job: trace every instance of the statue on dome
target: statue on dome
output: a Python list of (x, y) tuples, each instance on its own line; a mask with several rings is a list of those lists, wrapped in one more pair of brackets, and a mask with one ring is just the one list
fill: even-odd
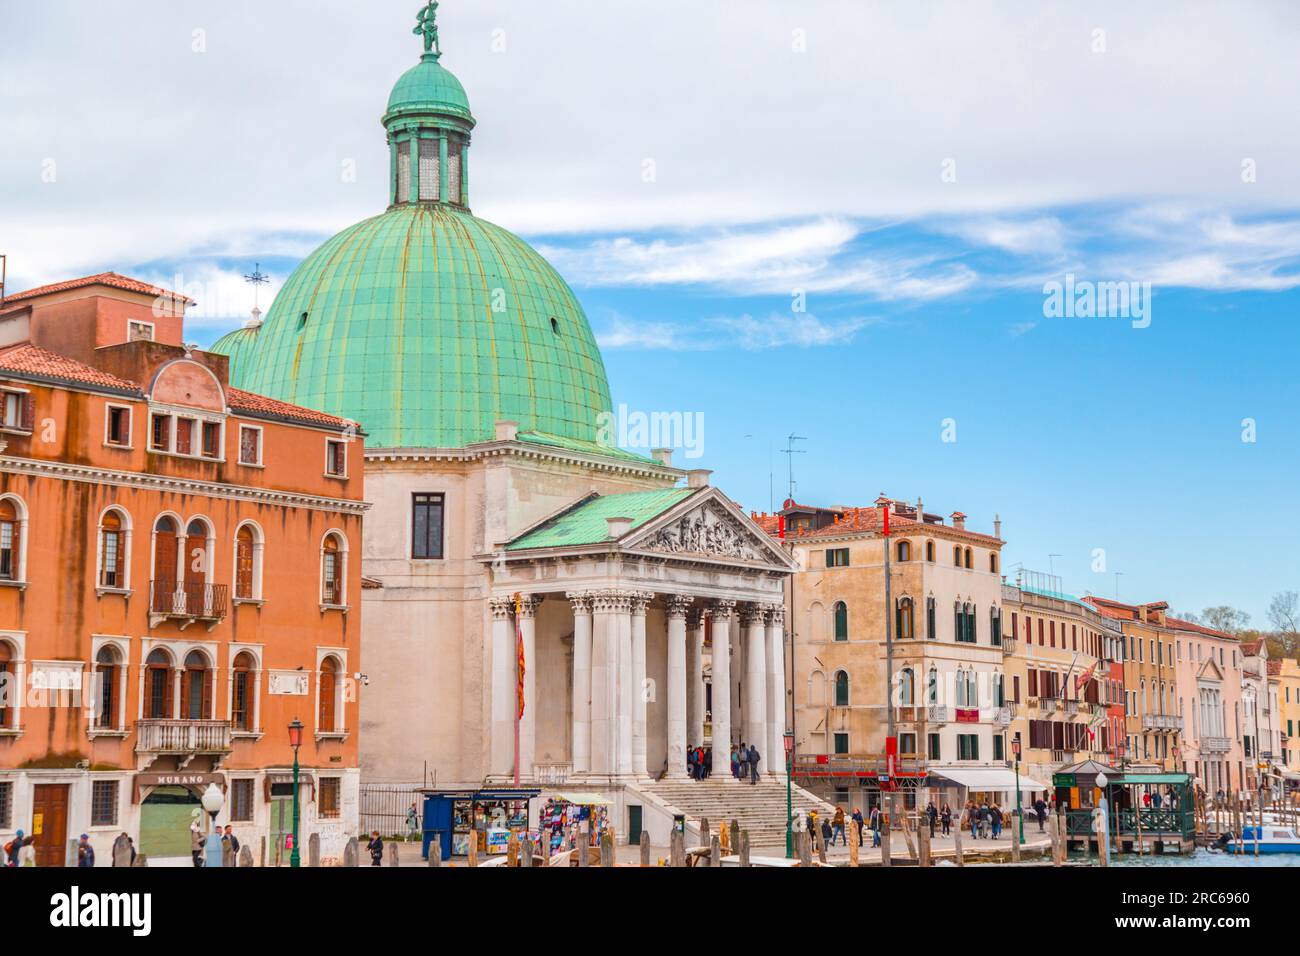
[(439, 5), (438, 0), (429, 0), (427, 6), (421, 9), (417, 16), (417, 25), (412, 32), (416, 35), (422, 35), (424, 42), (425, 53), (432, 53), (439, 58), (441, 54), (436, 18)]

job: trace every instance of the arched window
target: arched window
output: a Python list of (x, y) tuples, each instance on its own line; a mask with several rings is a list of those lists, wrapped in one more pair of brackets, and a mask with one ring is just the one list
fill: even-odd
[(849, 706), (849, 677), (846, 671), (840, 670), (835, 675), (834, 688), (835, 686), (835, 706)]
[(905, 667), (900, 671), (898, 692), (899, 698), (899, 705), (903, 707), (913, 707), (915, 702), (915, 690), (914, 671), (909, 667)]
[(213, 720), (212, 696), (214, 673), (205, 655), (199, 651), (192, 651), (185, 659), (181, 685), (181, 720)]
[(322, 545), (321, 568), (321, 604), (332, 607), (342, 607), (345, 602), (345, 594), (344, 590), (345, 574), (346, 550), (341, 536), (336, 533), (329, 533), (325, 538)]
[(128, 586), (127, 582), (126, 565), (128, 554), (128, 528), (124, 513), (117, 509), (110, 509), (104, 513), (100, 523), (99, 542), (99, 587), (114, 590), (125, 590)]
[(322, 661), (320, 672), (317, 731), (325, 733), (332, 733), (336, 731), (336, 697), (338, 682), (338, 664), (335, 658), (327, 657)]
[(171, 612), (173, 603), (173, 596), (177, 590), (179, 551), (178, 524), (171, 516), (162, 516), (156, 521), (154, 529), (153, 589), (152, 610), (159, 613)]
[(14, 652), (8, 641), (0, 640), (0, 728), (13, 730), (14, 710), (9, 703), (15, 699), (20, 690), (16, 685), (17, 677)]
[(897, 543), (897, 560), (900, 562), (908, 562), (911, 558), (911, 546), (909, 541), (902, 540)]
[(847, 607), (844, 601), (840, 601), (835, 604), (833, 609), (834, 615), (834, 639), (837, 641), (848, 641), (848, 620)]
[(973, 560), (971, 548), (965, 548), (965, 568), (969, 569), (973, 569)]
[(120, 725), (120, 703), (119, 682), (121, 678), (121, 657), (117, 648), (111, 645), (102, 646), (96, 656), (95, 672), (99, 681), (98, 696), (98, 710), (95, 715), (94, 726), (100, 729), (117, 729)]
[(25, 513), (21, 502), (13, 497), (0, 498), (0, 580), (23, 581), (23, 571), (24, 537), (23, 530)]
[(992, 573), (998, 573), (999, 569), (999, 558), (997, 552), (991, 552), (989, 556), (989, 568)]
[(240, 600), (261, 600), (261, 543), (259, 531), (254, 525), (245, 522), (237, 531), (235, 543), (235, 599)]
[(173, 715), (173, 684), (171, 674), (171, 658), (163, 649), (156, 649), (150, 653), (146, 661), (146, 671), (144, 713), (147, 719), (171, 719)]
[(968, 707), (967, 690), (965, 670), (959, 667), (956, 672), (955, 681), (955, 686), (956, 706), (962, 708)]
[(232, 666), (231, 695), (231, 718), (234, 731), (252, 732), (255, 728), (254, 693), (255, 684), (253, 672), (256, 668), (255, 661), (248, 652), (242, 652), (236, 657)]
[(210, 527), (204, 519), (195, 518), (187, 525), (185, 538), (184, 579), (188, 591), (192, 588), (197, 588), (208, 583), (211, 563), (209, 549)]
[(966, 619), (966, 633), (965, 635), (967, 642), (974, 643), (977, 641), (977, 634), (976, 613), (975, 606), (971, 603), (964, 604), (964, 612)]
[(936, 599), (932, 596), (928, 596), (926, 602), (926, 635), (927, 639), (932, 640), (936, 639), (937, 634), (936, 629), (937, 625), (936, 618)]
[(904, 597), (898, 600), (896, 611), (896, 635), (898, 639), (911, 639), (914, 635), (914, 618), (913, 603), (911, 597)]
[(993, 606), (990, 609), (990, 625), (991, 643), (995, 646), (1000, 646), (1002, 642), (1001, 623), (1001, 613), (999, 607)]
[(933, 541), (927, 541), (925, 547), (926, 561), (933, 563), (935, 560), (935, 545)]
[(931, 666), (928, 673), (927, 684), (927, 705), (933, 706), (938, 704), (939, 699), (938, 688), (938, 673), (935, 667)]
[(958, 567), (962, 567), (962, 552), (960, 546), (954, 546), (953, 550), (954, 558), (954, 565)]

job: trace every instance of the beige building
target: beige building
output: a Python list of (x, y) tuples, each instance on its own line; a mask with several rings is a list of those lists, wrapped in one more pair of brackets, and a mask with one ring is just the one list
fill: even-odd
[(1281, 755), (1281, 761), (1285, 769), (1284, 775), (1289, 782), (1295, 781), (1300, 782), (1300, 749), (1297, 745), (1296, 730), (1300, 723), (1300, 663), (1291, 657), (1269, 662), (1271, 669), (1275, 664), (1280, 692), (1281, 711), (1279, 720)]
[(1022, 570), (1015, 583), (1002, 588), (1003, 616), (1006, 626), (1003, 643), (1008, 684), (1008, 706), (1012, 712), (1012, 739), (1021, 741), (1021, 769), (1031, 778), (1048, 784), (1060, 767), (1092, 758), (1106, 764), (1116, 759), (1116, 744), (1123, 740), (1123, 684), (1113, 665), (1123, 661), (1122, 635), (1118, 623), (1098, 613), (1094, 607), (1063, 592), (1056, 577)]
[(789, 584), (788, 610), (793, 648), (791, 699), (797, 779), (824, 796), (870, 805), (886, 779), (913, 791), (925, 784), (964, 787), (970, 792), (1005, 793), (1015, 788), (1008, 766), (1010, 713), (1003, 665), (999, 521), (991, 535), (968, 529), (963, 513), (953, 513), (948, 521), (915, 505), (881, 496), (872, 508), (813, 508), (790, 503), (778, 516), (758, 516), (770, 533), (782, 534), (799, 570)]

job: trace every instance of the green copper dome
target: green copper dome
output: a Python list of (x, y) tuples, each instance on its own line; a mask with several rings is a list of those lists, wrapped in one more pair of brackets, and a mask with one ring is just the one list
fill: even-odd
[(447, 113), (467, 119), (472, 118), (467, 95), (460, 81), (449, 71), (442, 67), (434, 54), (425, 54), (417, 65), (406, 72), (397, 82), (392, 91), (388, 104), (388, 116), (405, 112)]
[(400, 205), (340, 232), (308, 257), (282, 287), (251, 349), (244, 328), (225, 338), (213, 349), (231, 356), (231, 382), (237, 387), (358, 421), (367, 433), (369, 447), (459, 447), (493, 438), (497, 420), (516, 421), (521, 429), (579, 441), (595, 441), (599, 414), (612, 408), (603, 362), (583, 310), (561, 276), (523, 240), (454, 206), (435, 202)]

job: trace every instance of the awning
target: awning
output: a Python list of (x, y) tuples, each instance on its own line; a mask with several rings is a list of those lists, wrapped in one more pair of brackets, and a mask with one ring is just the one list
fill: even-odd
[(611, 805), (611, 801), (595, 793), (579, 792), (561, 792), (553, 795), (554, 799), (581, 806), (606, 806)]
[[(1017, 775), (1011, 770), (1003, 768), (945, 768), (932, 766), (928, 768), (931, 775), (941, 777), (974, 791), (1007, 791), (1014, 792), (1017, 788)], [(1036, 792), (1050, 790), (1048, 786), (1037, 782), (1020, 773), (1019, 778), (1019, 789), (1023, 792)]]

